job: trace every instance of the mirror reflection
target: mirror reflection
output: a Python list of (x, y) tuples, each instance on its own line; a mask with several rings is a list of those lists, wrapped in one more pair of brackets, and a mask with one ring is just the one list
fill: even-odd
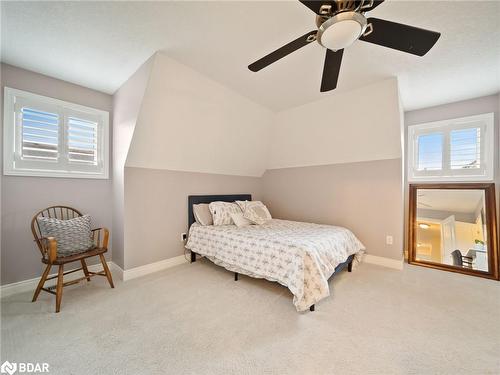
[(444, 264), (456, 267), (484, 271), (488, 271), (488, 245), (487, 224), (485, 220), (485, 194), (483, 190), (418, 189), (416, 203), (416, 221), (415, 225), (416, 239), (415, 244), (416, 260)]

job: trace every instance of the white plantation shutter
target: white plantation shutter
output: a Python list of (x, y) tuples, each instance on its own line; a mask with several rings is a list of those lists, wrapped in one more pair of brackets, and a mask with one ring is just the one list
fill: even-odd
[(493, 112), (488, 114), (480, 115), (410, 126), (408, 130), (408, 181), (488, 181), (493, 180), (494, 148)]
[(21, 108), (22, 146), (22, 150), (21, 154), (23, 159), (37, 159), (57, 161), (59, 152), (59, 115), (56, 113), (52, 113), (25, 107)]
[(70, 162), (84, 163), (88, 164), (97, 165), (97, 131), (98, 123), (96, 122), (89, 121), (70, 116), (67, 121), (68, 127), (67, 133), (68, 135), (68, 157)]
[(4, 174), (61, 177), (108, 178), (109, 163), (108, 136), (108, 122), (109, 114), (106, 112), (5, 87), (4, 120)]
[(472, 128), (468, 128), (456, 130), (452, 130), (450, 133), (450, 169), (481, 169), (481, 127), (474, 127)]

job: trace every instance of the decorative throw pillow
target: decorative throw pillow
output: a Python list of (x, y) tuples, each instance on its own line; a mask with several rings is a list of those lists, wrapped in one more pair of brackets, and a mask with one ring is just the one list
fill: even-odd
[(239, 206), (243, 213), (245, 211), (247, 203), (253, 202), (251, 201), (246, 200), (244, 201), (236, 201), (235, 203)]
[(230, 215), (234, 223), (237, 227), (243, 227), (248, 226), (252, 224), (249, 220), (243, 217), (243, 213), (231, 213), (231, 215)]
[(213, 225), (213, 220), (212, 215), (209, 208), (209, 204), (195, 204), (197, 205), (193, 205), (193, 211), (194, 217), (197, 223), (203, 226), (212, 225)]
[(237, 201), (237, 203), (243, 211), (243, 217), (253, 223), (258, 224), (264, 224), (267, 220), (272, 219), (272, 217), (269, 211), (265, 205), (260, 201)]
[(83, 252), (94, 247), (94, 243), (92, 239), (91, 226), (91, 219), (89, 215), (86, 215), (68, 220), (63, 220), (52, 218), (41, 217), (37, 218), (40, 228), (41, 233), (43, 237), (54, 237), (57, 242), (57, 256), (63, 257)]
[(217, 201), (209, 203), (209, 208), (213, 218), (213, 224), (217, 226), (218, 225), (229, 225), (234, 223), (231, 217), (231, 213), (242, 213), (242, 212), (238, 205), (234, 203)]

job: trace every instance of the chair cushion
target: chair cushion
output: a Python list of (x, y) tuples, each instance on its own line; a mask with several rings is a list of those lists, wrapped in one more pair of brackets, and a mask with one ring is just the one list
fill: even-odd
[(83, 216), (67, 220), (62, 220), (53, 218), (39, 217), (37, 219), (40, 227), (40, 231), (43, 237), (54, 237), (57, 242), (57, 257), (63, 257), (84, 252), (94, 247), (94, 243), (92, 239), (91, 224), (91, 219), (89, 215), (85, 215)]

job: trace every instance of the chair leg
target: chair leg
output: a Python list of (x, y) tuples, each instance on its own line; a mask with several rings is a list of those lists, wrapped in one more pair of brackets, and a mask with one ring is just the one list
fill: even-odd
[(89, 272), (86, 264), (85, 259), (81, 259), (81, 263), (82, 267), (84, 273), (87, 278), (87, 281), (90, 282), (91, 280), (90, 275), (89, 277)]
[(103, 254), (99, 254), (100, 259), (104, 269), (106, 276), (111, 287), (112, 288), (114, 288), (114, 286), (111, 273), (108, 266), (105, 258)]
[(42, 275), (40, 280), (38, 284), (33, 297), (32, 302), (35, 302), (37, 299), (49, 273), (51, 269), (52, 265), (48, 264)]
[(56, 313), (60, 312), (60, 307), (62, 298), (63, 288), (63, 283), (64, 265), (62, 264), (60, 265), (59, 265), (57, 282), (56, 291)]

